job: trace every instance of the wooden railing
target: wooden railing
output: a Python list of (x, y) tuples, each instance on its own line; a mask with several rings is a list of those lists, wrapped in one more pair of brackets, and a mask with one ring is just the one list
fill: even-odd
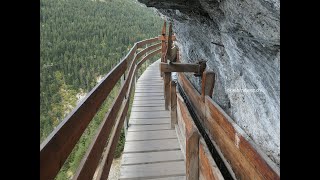
[[(184, 73), (178, 73), (178, 79), (179, 85), (184, 92), (185, 96), (188, 100), (195, 115), (204, 129), (206, 135), (217, 151), (219, 157), (223, 159), (221, 163), (225, 165), (228, 172), (233, 179), (258, 179), (260, 180), (267, 179), (271, 180), (280, 179), (280, 175), (279, 168), (260, 149), (244, 131), (212, 100), (213, 82), (207, 78), (213, 75), (204, 71), (202, 78), (202, 90), (200, 94), (193, 86)], [(222, 174), (208, 148), (207, 143), (204, 139), (203, 133), (200, 133), (186, 106), (184, 99), (177, 92), (177, 121), (177, 130), (181, 137), (178, 139), (184, 139), (183, 145), (186, 156), (186, 163), (187, 179), (224, 179)]]
[[(129, 103), (131, 90), (135, 83), (135, 78), (137, 71), (144, 62), (157, 54), (161, 52), (161, 43), (157, 43), (147, 47), (141, 51), (137, 53), (137, 48), (142, 48), (146, 45), (157, 42), (162, 39), (160, 36), (135, 43), (127, 55), (103, 78), (101, 82), (92, 89), (85, 98), (54, 130), (44, 141), (40, 146), (40, 179), (45, 180), (54, 179), (80, 138), (83, 133), (95, 115), (118, 81), (123, 77), (125, 78), (118, 95), (113, 102), (110, 109), (106, 114), (94, 138), (82, 160), (73, 179), (92, 179), (101, 159), (104, 147), (107, 143), (106, 153), (102, 160), (98, 174), (98, 179), (107, 179), (114, 154), (115, 148), (118, 142), (120, 132), (127, 114)], [(142, 57), (140, 61), (137, 60)]]

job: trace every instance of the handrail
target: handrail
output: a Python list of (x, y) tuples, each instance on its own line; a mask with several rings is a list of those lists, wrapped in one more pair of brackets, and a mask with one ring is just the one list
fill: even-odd
[(279, 168), (266, 155), (236, 123), (225, 113), (221, 107), (212, 100), (212, 98), (207, 95), (203, 98), (201, 94), (195, 89), (191, 83), (183, 73), (178, 73), (178, 78), (179, 84), (183, 90), (195, 113), (203, 128), (211, 142), (216, 146), (217, 145), (223, 162), (229, 164), (228, 166), (232, 167), (232, 170), (227, 167), (229, 171), (233, 171), (236, 177), (242, 179), (250, 178), (251, 179), (280, 179)]
[[(103, 78), (101, 82), (94, 87), (88, 94), (81, 103), (76, 106), (73, 110), (43, 142), (40, 146), (40, 180), (54, 179), (90, 122), (102, 104), (121, 77), (128, 71), (128, 75), (110, 109), (107, 113), (85, 155), (81, 162), (73, 179), (92, 179), (97, 167), (107, 140), (111, 133), (110, 141), (108, 141), (106, 162), (102, 162), (104, 167), (100, 177), (108, 177), (111, 162), (112, 162), (115, 147), (118, 141), (120, 130), (128, 110), (129, 99), (125, 97), (130, 97), (131, 89), (133, 85), (132, 81), (137, 72), (137, 70), (143, 62), (157, 54), (162, 50), (160, 48), (146, 55), (141, 61), (137, 62), (139, 58), (151, 50), (157, 48), (160, 44), (153, 45), (146, 48), (137, 54), (137, 49), (142, 47), (145, 45), (159, 41), (157, 37), (135, 43), (126, 56)], [(116, 118), (119, 113), (119, 117), (117, 120)]]

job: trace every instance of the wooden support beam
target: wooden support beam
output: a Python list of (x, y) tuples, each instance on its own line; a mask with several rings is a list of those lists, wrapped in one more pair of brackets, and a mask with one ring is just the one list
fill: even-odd
[(199, 143), (200, 133), (199, 133), (197, 128), (193, 121), (193, 120), (184, 102), (181, 99), (183, 98), (178, 98), (179, 110), (180, 108), (182, 118), (184, 122), (185, 126), (186, 147), (186, 174), (187, 180), (198, 180), (199, 176)]
[(171, 99), (170, 97), (171, 101), (171, 109), (170, 107), (171, 113), (171, 128), (173, 129), (175, 128), (175, 124), (177, 124), (177, 103), (176, 86), (176, 82), (172, 81), (171, 82), (170, 86), (171, 94)]
[(212, 98), (213, 91), (215, 80), (215, 75), (213, 71), (206, 71), (203, 73), (202, 80), (202, 90), (201, 94), (203, 102), (205, 101), (205, 96), (207, 95)]
[(199, 66), (198, 64), (188, 63), (177, 63), (171, 62), (173, 63), (160, 63), (160, 71), (163, 72), (191, 72), (198, 73), (199, 71)]
[(164, 90), (165, 106), (165, 110), (169, 110), (170, 100), (170, 89), (171, 73), (169, 72), (165, 72), (164, 75)]

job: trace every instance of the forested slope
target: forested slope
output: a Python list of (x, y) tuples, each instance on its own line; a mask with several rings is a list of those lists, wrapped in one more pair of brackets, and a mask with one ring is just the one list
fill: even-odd
[[(163, 21), (150, 9), (144, 7), (140, 4), (133, 0), (92, 1), (90, 0), (41, 0), (40, 19), (40, 28), (41, 32), (40, 37), (40, 144), (75, 106), (77, 102), (77, 95), (90, 91), (96, 84), (98, 78), (108, 73), (128, 51), (135, 42), (141, 40), (157, 36), (160, 34)], [(90, 142), (90, 138), (94, 135), (95, 131), (112, 101), (117, 94), (117, 87), (103, 106), (102, 110), (98, 113), (89, 127), (81, 138), (75, 149), (70, 156), (57, 179), (63, 179), (71, 177), (79, 162)]]

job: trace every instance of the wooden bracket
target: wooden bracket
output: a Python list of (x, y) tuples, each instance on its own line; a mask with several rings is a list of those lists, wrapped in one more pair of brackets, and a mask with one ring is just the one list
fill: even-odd
[(198, 72), (197, 72), (193, 75), (197, 77), (203, 76), (202, 75), (206, 67), (206, 61), (201, 60), (197, 63), (198, 65), (198, 69), (199, 67)]
[(205, 98), (206, 94), (207, 95), (212, 98), (213, 91), (215, 80), (215, 75), (213, 71), (206, 71), (203, 73), (202, 80), (202, 89), (201, 94), (203, 102), (204, 102)]
[(194, 72), (196, 77), (201, 76), (202, 76), (203, 73), (206, 67), (206, 61), (200, 61), (197, 63), (181, 63), (173, 62), (169, 61), (169, 63), (160, 63), (160, 71), (163, 72)]

